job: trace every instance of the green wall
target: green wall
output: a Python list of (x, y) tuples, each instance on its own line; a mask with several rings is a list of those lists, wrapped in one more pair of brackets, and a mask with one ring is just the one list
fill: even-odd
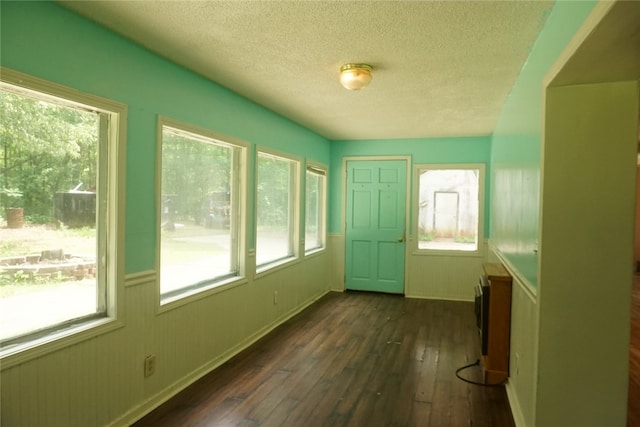
[[(413, 139), (379, 140), (335, 141), (331, 142), (331, 174), (329, 182), (329, 232), (341, 233), (343, 224), (341, 224), (343, 196), (342, 192), (343, 162), (344, 157), (375, 156), (410, 156), (413, 164), (442, 164), (483, 163), (487, 165), (486, 173), (488, 178), (490, 171), (489, 163), (490, 157), (490, 136), (480, 136), (478, 137), (435, 138)], [(488, 224), (489, 218), (488, 203), (485, 203), (485, 233), (488, 233)], [(485, 192), (485, 199), (489, 200), (489, 188), (488, 183)], [(407, 171), (413, 176), (413, 168)]]
[(491, 157), (492, 170), (491, 183), (491, 241), (502, 254), (532, 287), (537, 287), (538, 277), (538, 244), (540, 201), (540, 183), (543, 99), (543, 79), (594, 6), (596, 1), (558, 1), (553, 7), (544, 27), (533, 46), (526, 62), (502, 110), (491, 141), (492, 148)]
[[(118, 101), (128, 106), (126, 222), (126, 274), (155, 268), (156, 222), (156, 196), (154, 191), (157, 119), (160, 115), (244, 140), (253, 145), (260, 145), (326, 164), (329, 163), (330, 143), (325, 139), (290, 121), (220, 86), (166, 60), (52, 2), (0, 2), (1, 21), (0, 65), (84, 92)], [(249, 198), (249, 218), (252, 225), (253, 200)], [(249, 238), (252, 243), (253, 231), (249, 226)]]
[[(162, 115), (235, 137), (330, 165), (329, 194), (329, 232), (340, 232), (342, 228), (342, 157), (349, 156), (409, 155), (417, 163), (455, 163), (478, 162), (487, 163), (487, 183), (491, 185), (486, 192), (485, 230), (497, 247), (534, 287), (537, 282), (537, 246), (539, 211), (540, 151), (542, 120), (542, 78), (593, 6), (594, 1), (562, 2), (555, 5), (503, 109), (493, 136), (399, 140), (338, 141), (331, 142), (280, 116), (224, 88), (178, 66), (53, 3), (47, 2), (0, 2), (2, 17), (1, 62), (3, 66), (127, 104), (129, 109), (127, 158), (126, 271), (130, 273), (154, 268), (156, 231), (154, 184), (157, 116)], [(249, 213), (254, 208), (250, 199)]]

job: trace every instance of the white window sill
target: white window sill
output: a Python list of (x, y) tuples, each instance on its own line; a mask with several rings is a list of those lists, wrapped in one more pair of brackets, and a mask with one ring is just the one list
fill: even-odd
[(21, 364), (59, 350), (82, 342), (100, 335), (117, 329), (123, 326), (122, 322), (112, 317), (105, 317), (103, 318), (90, 320), (77, 325), (70, 326), (63, 329), (57, 330), (35, 339), (7, 346), (0, 349), (0, 360), (3, 370), (7, 369), (13, 366)]

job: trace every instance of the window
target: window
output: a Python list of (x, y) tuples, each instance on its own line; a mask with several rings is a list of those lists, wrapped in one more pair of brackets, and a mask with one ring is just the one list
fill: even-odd
[(246, 150), (245, 145), (223, 141), (210, 132), (161, 119), (161, 194), (159, 219), (160, 233), (160, 290), (162, 303), (166, 303), (191, 294), (223, 284), (241, 275), (240, 262), (240, 203), (241, 181)]
[(312, 165), (308, 165), (306, 172), (305, 211), (305, 251), (309, 252), (324, 248), (325, 242), (325, 233), (326, 185), (326, 169)]
[(297, 210), (297, 200), (296, 195), (298, 179), (299, 162), (290, 159), (265, 152), (258, 152), (257, 161), (257, 176), (256, 203), (257, 207), (256, 248), (256, 263), (258, 267), (294, 257), (296, 253), (295, 242), (296, 236)]
[(484, 165), (446, 166), (422, 165), (417, 167), (418, 199), (417, 227), (418, 231), (418, 249), (431, 250), (470, 251), (478, 251), (479, 247), (478, 242), (481, 235), (482, 199), (482, 192), (484, 185)]
[(124, 169), (124, 132), (118, 122), (126, 110), (123, 106), (11, 71), (3, 68), (0, 89), (0, 249), (0, 340), (7, 354), (20, 350), (25, 343), (43, 343), (53, 340), (53, 331), (57, 337), (72, 335), (81, 326), (104, 324), (104, 319), (115, 319), (117, 286), (121, 281), (122, 252), (123, 238), (117, 226), (123, 211), (118, 202), (118, 192), (124, 192), (123, 172), (116, 169), (120, 165)]

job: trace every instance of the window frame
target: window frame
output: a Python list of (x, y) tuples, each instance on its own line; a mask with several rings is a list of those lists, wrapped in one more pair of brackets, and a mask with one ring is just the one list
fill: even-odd
[[(305, 256), (311, 255), (326, 250), (326, 243), (327, 239), (326, 235), (327, 221), (327, 195), (328, 169), (325, 165), (307, 160), (306, 164), (304, 185), (305, 191), (304, 197), (305, 213), (303, 227), (303, 234), (304, 238), (302, 244)], [(318, 214), (318, 222), (320, 241), (320, 245), (306, 249), (306, 233), (308, 214), (306, 208), (307, 196), (306, 189), (308, 174), (310, 173), (318, 175), (322, 182), (323, 183), (319, 199)]]
[(106, 191), (106, 195), (99, 195), (98, 201), (107, 205), (102, 209), (96, 209), (103, 212), (103, 217), (99, 217), (95, 224), (105, 223), (106, 227), (96, 228), (96, 239), (105, 239), (104, 248), (95, 255), (100, 266), (96, 282), (98, 289), (98, 311), (91, 315), (58, 323), (44, 329), (9, 340), (0, 349), (0, 360), (5, 368), (10, 367), (75, 344), (119, 328), (123, 326), (124, 300), (124, 234), (126, 171), (126, 129), (127, 106), (123, 104), (25, 74), (0, 66), (0, 81), (3, 86), (10, 86), (13, 93), (24, 93), (54, 104), (78, 108), (100, 113), (101, 121), (106, 117), (108, 121), (104, 142), (100, 143), (98, 149), (103, 155), (99, 163), (100, 175), (104, 174), (104, 182), (100, 185)]
[[(254, 194), (255, 198), (254, 209), (254, 239), (255, 269), (257, 275), (273, 270), (290, 263), (299, 261), (301, 250), (300, 228), (301, 208), (301, 160), (294, 156), (287, 154), (266, 147), (258, 146), (255, 152), (255, 177)], [(292, 166), (290, 173), (292, 181), (290, 184), (290, 195), (289, 199), (290, 205), (289, 228), (290, 232), (289, 239), (289, 245), (291, 249), (291, 254), (274, 260), (259, 264), (257, 260), (258, 252), (258, 207), (259, 159), (261, 155), (290, 162)]]
[[(482, 257), (485, 253), (485, 243), (484, 226), (486, 167), (485, 163), (444, 164), (440, 163), (432, 164), (422, 163), (414, 165), (414, 182), (413, 201), (414, 207), (412, 210), (412, 224), (415, 235), (412, 244), (412, 252), (416, 255), (462, 256), (471, 257)], [(477, 244), (475, 250), (445, 249), (423, 248), (419, 247), (420, 240), (419, 231), (420, 191), (420, 176), (422, 172), (428, 170), (478, 170), (479, 174), (478, 179), (478, 204), (477, 227)]]
[(156, 248), (157, 296), (160, 311), (169, 310), (236, 286), (247, 283), (246, 272), (246, 223), (248, 152), (249, 144), (242, 140), (218, 133), (214, 131), (168, 118), (160, 115), (157, 122), (157, 153), (156, 194), (160, 196), (162, 192), (162, 165), (163, 131), (165, 127), (172, 129), (177, 133), (204, 142), (212, 141), (217, 144), (237, 149), (233, 164), (233, 173), (237, 174), (233, 183), (238, 191), (231, 191), (231, 202), (236, 213), (235, 221), (231, 220), (231, 249), (236, 252), (237, 275), (225, 275), (198, 282), (173, 291), (163, 299), (161, 284), (161, 253), (162, 197), (156, 197), (156, 211), (157, 215), (156, 226), (157, 239)]

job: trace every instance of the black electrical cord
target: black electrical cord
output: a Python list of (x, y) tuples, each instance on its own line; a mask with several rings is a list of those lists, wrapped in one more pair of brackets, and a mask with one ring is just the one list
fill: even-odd
[(498, 383), (493, 384), (491, 383), (482, 383), (469, 380), (460, 376), (460, 372), (471, 367), (480, 365), (480, 361), (479, 359), (472, 363), (461, 367), (456, 370), (456, 377), (461, 380), (468, 383), (475, 385), (489, 387), (496, 387), (503, 386), (506, 381), (506, 379)]

